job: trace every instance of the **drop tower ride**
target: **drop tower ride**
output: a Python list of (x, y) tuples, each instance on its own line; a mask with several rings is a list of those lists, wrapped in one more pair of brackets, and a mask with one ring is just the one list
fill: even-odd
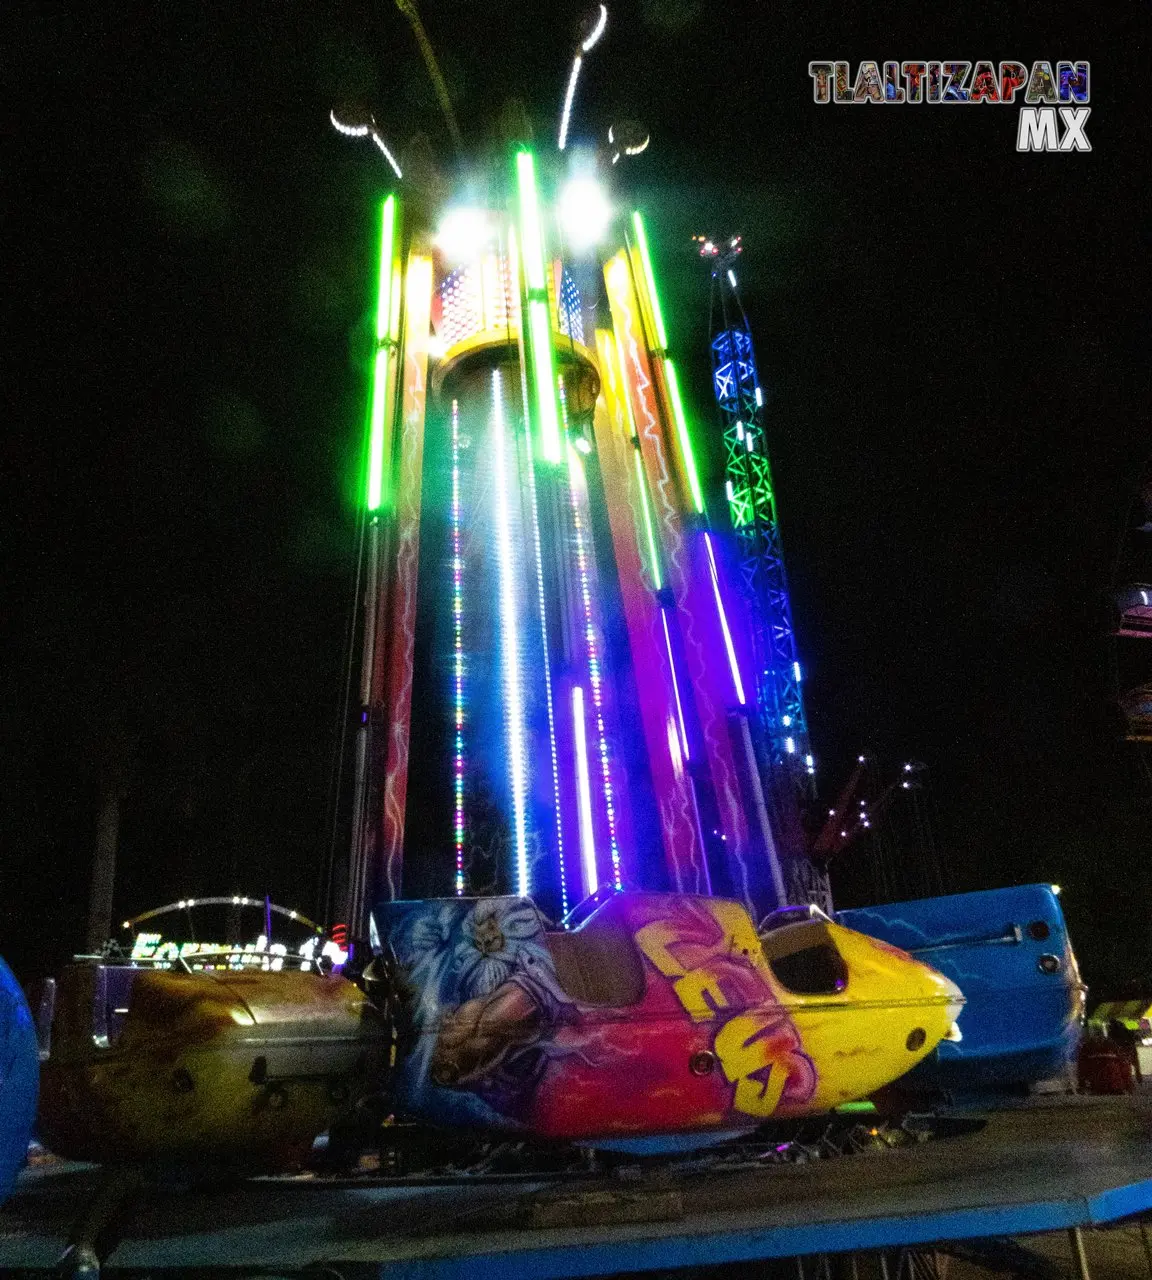
[[(759, 707), (748, 603), (737, 582), (731, 537), (712, 525), (675, 360), (675, 315), (665, 318), (643, 214), (613, 207), (602, 176), (637, 137), (634, 128), (609, 134), (610, 152), (563, 151), (581, 53), (576, 54), (556, 153), (541, 153), (522, 128), (504, 151), (475, 166), (458, 198), (408, 201), (402, 181), (381, 205), (376, 345), (367, 439), (362, 665), (352, 846), (344, 898), (349, 929), (362, 936), (368, 905), (383, 897), (494, 893), (532, 895), (548, 913), (561, 917), (599, 890), (626, 886), (731, 895), (761, 913), (789, 899), (757, 748)], [(372, 123), (346, 132), (371, 133), (400, 179), (400, 168)], [(602, 8), (584, 52), (603, 29)]]

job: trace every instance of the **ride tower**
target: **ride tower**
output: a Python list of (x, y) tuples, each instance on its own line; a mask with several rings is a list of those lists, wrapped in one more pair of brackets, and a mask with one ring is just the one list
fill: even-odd
[[(383, 202), (373, 388), (368, 423), (363, 649), (353, 846), (344, 901), (353, 934), (380, 898), (502, 892), (532, 897), (559, 919), (601, 889), (631, 887), (723, 894), (744, 900), (759, 915), (788, 899), (749, 724), (755, 695), (744, 603), (730, 579), (728, 539), (711, 526), (642, 214), (614, 209), (602, 183), (523, 142), (493, 162), (483, 202), (445, 207), (403, 223), (402, 188)], [(585, 233), (599, 221), (595, 246)]]
[(727, 509), (751, 631), (755, 678), (755, 702), (759, 752), (789, 900), (813, 902), (830, 911), (831, 899), (827, 868), (812, 855), (802, 820), (803, 810), (815, 797), (815, 767), (803, 698), (803, 672), (793, 625), (791, 605), (765, 422), (765, 404), (749, 323), (740, 298), (736, 268), (743, 247), (740, 235), (724, 239), (698, 236), (699, 253), (710, 271), (710, 345), (713, 389), (723, 432)]

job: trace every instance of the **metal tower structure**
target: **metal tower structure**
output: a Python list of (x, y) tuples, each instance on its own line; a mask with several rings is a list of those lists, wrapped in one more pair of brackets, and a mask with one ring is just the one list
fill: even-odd
[(802, 689), (803, 674), (794, 631), (786, 569), (765, 428), (765, 409), (750, 327), (740, 300), (735, 265), (742, 250), (741, 236), (720, 240), (699, 236), (699, 253), (711, 270), (710, 326), (713, 390), (720, 413), (725, 449), (725, 490), (743, 586), (749, 600), (756, 673), (756, 700), (761, 737), (784, 857), (792, 865), (787, 877), (791, 896), (828, 904), (827, 874), (810, 859), (800, 821), (800, 807), (814, 796), (815, 761), (811, 750)]

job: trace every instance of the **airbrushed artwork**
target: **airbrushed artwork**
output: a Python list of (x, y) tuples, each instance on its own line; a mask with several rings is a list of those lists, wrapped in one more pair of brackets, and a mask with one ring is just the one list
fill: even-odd
[(390, 948), (408, 1004), (407, 1055), (398, 1072), (397, 1102), (435, 1123), (529, 1131), (538, 1136), (560, 1138), (751, 1129), (767, 1118), (809, 1114), (861, 1097), (908, 1070), (950, 1033), (962, 1002), (958, 987), (902, 951), (834, 924), (817, 913), (759, 936), (742, 905), (719, 898), (623, 892), (610, 896), (573, 930), (549, 929), (531, 900), (514, 897), (388, 903), (374, 913), (379, 936)]

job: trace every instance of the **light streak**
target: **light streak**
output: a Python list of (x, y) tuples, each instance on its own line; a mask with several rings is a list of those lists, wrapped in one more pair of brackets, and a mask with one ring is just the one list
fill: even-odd
[(663, 361), (669, 392), (669, 396), (684, 459), (691, 496), (697, 512), (704, 512), (704, 502), (682, 402), (678, 379), (675, 367), (671, 359), (664, 356)]
[[(603, 711), (603, 692), (599, 648), (594, 622), (588, 553), (581, 499), (587, 499), (586, 483), (580, 457), (574, 449), (569, 449), (569, 478), (578, 574), (584, 618), (584, 636), (587, 650), (592, 700), (596, 724), (601, 777), (606, 811), (614, 884), (617, 889), (622, 887), (620, 856), (616, 826), (616, 817), (606, 730)], [(567, 407), (565, 390), (561, 380), (559, 388), (561, 410), (567, 430)]]
[(582, 686), (576, 685), (572, 689), (572, 705), (577, 783), (581, 854), (586, 896), (596, 893), (599, 885), (592, 819), (591, 798), (584, 710), (584, 692)]
[(676, 670), (675, 660), (669, 630), (666, 611), (661, 609), (661, 617), (672, 682), (684, 759), (689, 760), (691, 756)]
[(458, 400), (452, 401), (452, 504), (451, 511), (452, 531), (454, 678), (454, 794), (455, 892), (459, 896), (465, 892), (464, 857), (465, 815), (464, 808), (464, 750), (463, 645), (463, 571), (461, 547), (459, 411)]
[(376, 325), (377, 352), (375, 357), (370, 419), (367, 494), (367, 507), (370, 512), (378, 511), (383, 502), (386, 429), (385, 417), (388, 395), (389, 369), (391, 351), (390, 344), (394, 339), (391, 323), (393, 308), (392, 293), (397, 282), (394, 273), (394, 256), (396, 213), (396, 197), (390, 194), (383, 203)]
[(528, 871), (526, 802), (526, 769), (519, 645), (516, 615), (516, 600), (510, 506), (508, 488), (505, 429), (500, 370), (492, 371), (492, 422), (500, 609), (504, 674), (504, 690), (509, 743), (509, 756), (517, 894), (527, 896), (530, 891)]
[(708, 556), (711, 583), (724, 640), (729, 665), (738, 701), (742, 706), (747, 702), (739, 670), (733, 641), (721, 595), (717, 568), (710, 533), (704, 532), (703, 537)]
[(534, 162), (531, 152), (523, 150), (516, 155), (522, 256), (528, 311), (527, 333), (539, 422), (540, 453), (545, 461), (558, 464), (563, 461), (558, 410), (556, 401), (554, 364), (548, 307), (543, 234), (535, 181)]
[(581, 54), (577, 53), (574, 58), (571, 70), (562, 111), (558, 140), (558, 148), (561, 152), (565, 149), (572, 107), (577, 83), (583, 60)]

